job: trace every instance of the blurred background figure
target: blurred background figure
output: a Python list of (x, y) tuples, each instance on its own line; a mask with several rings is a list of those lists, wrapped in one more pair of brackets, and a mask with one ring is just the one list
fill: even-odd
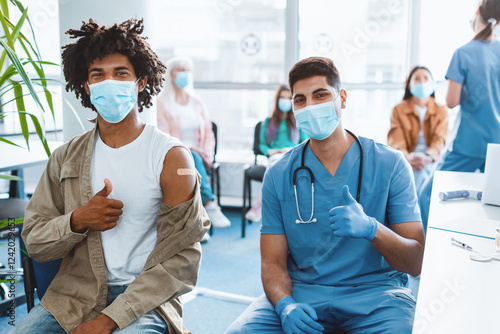
[(388, 144), (403, 153), (413, 169), (416, 191), (418, 192), (444, 147), (448, 129), (448, 109), (444, 106), (435, 102), (435, 83), (429, 70), (425, 67), (417, 66), (412, 69), (407, 79), (403, 101), (393, 109), (390, 129), (388, 133)]
[[(293, 147), (307, 139), (308, 137), (305, 133), (297, 128), (295, 118), (292, 109), (292, 96), (287, 84), (283, 84), (277, 87), (272, 113), (270, 117), (266, 118), (263, 123), (260, 130), (259, 145), (260, 150), (268, 159), (269, 164), (272, 164), (278, 160)], [(262, 202), (260, 197), (245, 216), (248, 220), (255, 221), (260, 221), (261, 217), (261, 212)]]
[[(193, 86), (193, 61), (186, 57), (176, 57), (166, 61), (167, 71), (165, 78), (165, 86), (158, 102), (158, 129), (180, 139), (190, 149), (194, 159), (196, 168), (202, 179), (200, 189), (203, 203), (213, 226), (217, 228), (225, 228), (230, 226), (230, 222), (221, 211), (219, 206), (214, 202), (215, 196), (208, 180), (207, 169), (212, 165), (215, 143), (211, 122), (203, 101), (195, 94)], [(205, 239), (209, 238), (207, 233)]]
[[(446, 74), (449, 84), (446, 100), (447, 105), (450, 109), (460, 104), (460, 113), (458, 127), (455, 138), (436, 166), (436, 170), (445, 171), (473, 172), (477, 170), (484, 172), (486, 153), (488, 143), (500, 143), (500, 41), (496, 40), (494, 31), (500, 18), (500, 0), (482, 0), (471, 21), (475, 36), (472, 41), (457, 49), (454, 53)], [(419, 205), (421, 209), (423, 224), (427, 226), (432, 188), (433, 175), (430, 175), (423, 184), (419, 196)]]

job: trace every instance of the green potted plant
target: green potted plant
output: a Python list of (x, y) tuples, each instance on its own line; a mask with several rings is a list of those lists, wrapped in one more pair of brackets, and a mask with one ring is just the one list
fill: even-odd
[[(51, 116), (55, 121), (52, 93), (47, 87), (47, 82), (54, 79), (46, 78), (43, 66), (60, 66), (52, 62), (42, 61), (31, 23), (28, 16), (28, 8), (24, 7), (19, 0), (0, 0), (0, 23), (4, 34), (0, 38), (0, 48), (1, 52), (0, 59), (0, 95), (1, 105), (0, 118), (11, 117), (17, 117), (28, 149), (30, 133), (28, 124), (32, 123), (48, 157), (50, 152), (45, 134), (44, 119), (46, 109), (50, 110)], [(26, 111), (25, 98), (33, 99), (40, 112)], [(20, 16), (17, 21), (12, 21), (10, 13), (11, 9), (19, 12)], [(10, 145), (21, 146), (9, 140), (0, 136), (0, 141)], [(31, 34), (30, 38), (23, 34), (22, 29), (26, 25)], [(0, 175), (0, 178), (12, 180), (20, 180), (16, 177)]]

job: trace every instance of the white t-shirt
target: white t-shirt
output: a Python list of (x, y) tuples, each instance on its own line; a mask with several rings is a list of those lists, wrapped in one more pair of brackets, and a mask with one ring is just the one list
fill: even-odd
[(101, 238), (106, 267), (107, 280), (109, 285), (126, 285), (131, 283), (140, 273), (149, 255), (155, 246), (157, 237), (156, 223), (163, 197), (160, 180), (164, 159), (168, 151), (175, 146), (182, 146), (181, 142), (177, 139), (161, 132), (154, 126), (147, 124), (141, 134), (132, 142), (119, 148), (111, 148), (104, 143), (97, 132), (92, 158), (91, 169), (91, 186), (93, 196), (104, 187), (104, 179), (107, 178), (111, 181), (113, 189), (108, 198), (120, 200), (124, 204), (123, 213), (113, 229), (101, 232)]
[(424, 135), (423, 130), (423, 124), (427, 110), (427, 107), (420, 107), (416, 105), (415, 104), (415, 108), (419, 115), (420, 123), (420, 129), (418, 137), (418, 140), (415, 148), (414, 153), (424, 153), (424, 155), (427, 151), (427, 146)]
[(198, 139), (199, 131), (201, 126), (199, 117), (195, 110), (191, 101), (191, 99), (186, 105), (182, 105), (175, 102), (174, 105), (176, 114), (179, 115), (180, 124), (181, 128), (182, 142), (188, 147), (198, 147)]

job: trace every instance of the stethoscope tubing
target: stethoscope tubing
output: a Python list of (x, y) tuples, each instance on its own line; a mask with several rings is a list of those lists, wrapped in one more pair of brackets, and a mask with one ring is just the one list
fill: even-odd
[[(295, 197), (298, 216), (299, 218), (295, 223), (309, 223), (316, 222), (317, 218), (313, 218), (314, 212), (314, 175), (310, 168), (305, 165), (305, 152), (310, 141), (308, 138), (302, 149), (301, 156), (301, 165), (294, 171), (292, 180), (293, 184)], [(299, 206), (296, 186), (297, 174), (301, 170), (305, 170), (309, 174), (309, 178), (311, 182), (311, 189), (312, 199), (311, 210), (311, 214), (310, 218), (306, 222), (302, 219)], [(358, 182), (356, 200), (360, 204), (360, 196), (362, 180), (363, 167), (364, 161), (363, 157), (364, 153), (361, 143), (359, 139), (354, 133), (349, 130), (345, 129), (346, 132), (353, 136), (358, 145), (360, 152), (360, 165), (358, 175)], [(303, 175), (299, 177), (308, 177)]]

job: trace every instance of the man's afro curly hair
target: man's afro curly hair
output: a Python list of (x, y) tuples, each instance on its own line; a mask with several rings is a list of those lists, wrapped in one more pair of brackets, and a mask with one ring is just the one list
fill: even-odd
[(119, 24), (115, 24), (110, 27), (100, 26), (91, 18), (88, 23), (83, 22), (80, 30), (69, 29), (66, 33), (72, 38), (79, 38), (76, 42), (62, 47), (62, 62), (65, 79), (67, 83), (66, 90), (75, 92), (77, 98), (81, 98), (82, 105), (96, 111), (95, 107), (91, 104), (90, 99), (84, 88), (84, 84), (88, 79), (88, 67), (97, 58), (101, 59), (110, 54), (119, 53), (127, 56), (134, 69), (137, 78), (147, 77), (147, 83), (145, 89), (138, 94), (138, 100), (139, 112), (152, 105), (151, 96), (159, 94), (163, 83), (163, 75), (166, 71), (166, 67), (152, 50), (147, 42), (145, 37), (141, 36), (144, 29), (143, 20), (131, 19)]

